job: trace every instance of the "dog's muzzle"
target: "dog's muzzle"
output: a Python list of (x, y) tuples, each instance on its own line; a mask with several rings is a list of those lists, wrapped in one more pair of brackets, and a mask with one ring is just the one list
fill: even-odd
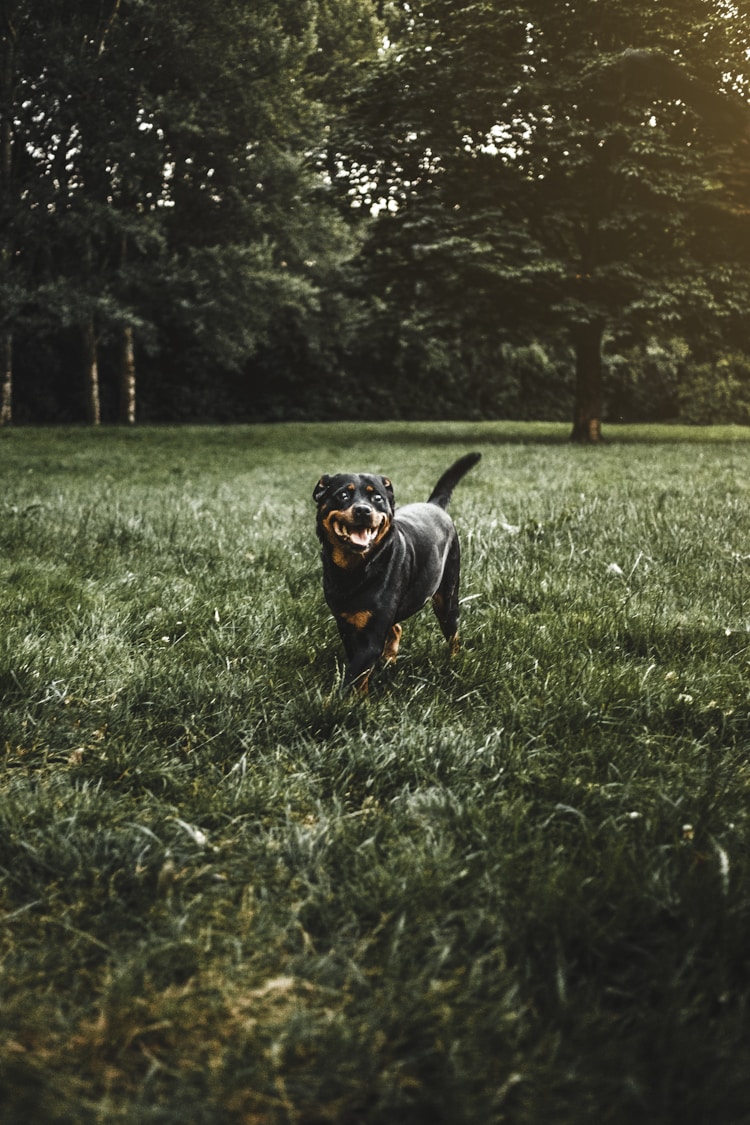
[(353, 524), (337, 518), (332, 518), (330, 526), (337, 538), (344, 543), (359, 551), (365, 551), (373, 545), (381, 529), (385, 517), (380, 515), (376, 525)]

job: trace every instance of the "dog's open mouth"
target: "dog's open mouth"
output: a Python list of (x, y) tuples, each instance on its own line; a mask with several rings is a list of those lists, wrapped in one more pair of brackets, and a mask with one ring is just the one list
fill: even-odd
[(372, 545), (377, 537), (380, 527), (350, 525), (335, 519), (331, 523), (332, 530), (339, 539), (356, 550), (365, 551)]

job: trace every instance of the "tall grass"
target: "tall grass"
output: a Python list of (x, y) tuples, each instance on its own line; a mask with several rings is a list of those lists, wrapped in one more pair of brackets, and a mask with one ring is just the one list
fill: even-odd
[[(137, 431), (19, 430), (0, 434), (0, 1099), (6, 1123), (408, 1123), (737, 1123), (749, 1121), (750, 762), (749, 685), (750, 443), (746, 431), (621, 430), (604, 449), (570, 449), (560, 427), (476, 426), (309, 426)], [(452, 508), (463, 543), (463, 650), (451, 661), (428, 611), (407, 623), (398, 666), (379, 673), (368, 701), (338, 696), (340, 644), (323, 602), (310, 492), (321, 472), (349, 468), (388, 472), (400, 503), (424, 498), (452, 457), (479, 447), (484, 461), (457, 489)]]

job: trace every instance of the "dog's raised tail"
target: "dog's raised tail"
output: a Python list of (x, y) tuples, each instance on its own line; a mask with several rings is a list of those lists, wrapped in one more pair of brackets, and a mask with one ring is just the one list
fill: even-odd
[(458, 460), (441, 476), (429, 497), (427, 501), (444, 509), (448, 507), (453, 491), (456, 486), (466, 473), (480, 461), (482, 455), (476, 451), (465, 455)]

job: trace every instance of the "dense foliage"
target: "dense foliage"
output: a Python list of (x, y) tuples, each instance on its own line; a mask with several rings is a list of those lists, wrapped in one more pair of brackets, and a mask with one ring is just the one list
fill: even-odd
[(602, 416), (746, 421), (750, 255), (747, 62), (750, 39), (747, 5), (713, 0), (652, 4), (646, 0), (495, 4), (424, 0), (420, 5), (356, 0), (162, 2), (139, 0), (81, 3), (70, 13), (45, 0), (6, 0), (2, 7), (0, 324), (7, 421), (12, 393), (17, 418), (88, 420), (133, 416), (136, 366), (141, 418), (326, 416), (357, 413), (356, 387), (366, 381), (368, 412), (377, 416), (569, 417), (573, 408), (576, 437), (597, 437)]
[[(42, 412), (47, 391), (53, 414), (77, 417), (81, 390), (91, 382), (75, 378), (86, 350), (114, 348), (123, 327), (135, 331), (140, 351), (155, 353), (166, 376), (150, 408), (180, 416), (203, 408), (212, 388), (245, 366), (272, 338), (283, 339), (287, 319), (304, 318), (309, 346), (325, 336), (319, 324), (327, 278), (352, 251), (352, 234), (325, 200), (324, 184), (311, 158), (325, 130), (324, 97), (335, 97), (358, 54), (374, 48), (376, 23), (370, 4), (339, 0), (323, 4), (263, 0), (259, 3), (129, 0), (77, 4), (72, 11), (38, 0), (10, 0), (3, 6), (4, 124), (3, 229), (8, 231), (2, 274), (4, 326), (16, 338), (17, 392), (28, 413)], [(359, 22), (360, 32), (343, 51), (331, 32), (341, 15)]]
[[(748, 300), (747, 218), (733, 207), (725, 179), (750, 121), (745, 107), (748, 24), (742, 13), (723, 4), (582, 3), (497, 5), (427, 0), (416, 9), (407, 4), (399, 45), (370, 72), (351, 124), (352, 169), (371, 201), (386, 200), (390, 206), (373, 228), (368, 246), (373, 278), (387, 303), (389, 318), (401, 304), (412, 339), (422, 329), (424, 368), (435, 354), (457, 374), (476, 371), (478, 389), (486, 386), (487, 373), (503, 366), (499, 347), (510, 339), (566, 340), (576, 360), (576, 425), (582, 437), (602, 416), (600, 369), (603, 345), (616, 352), (654, 334), (660, 345), (679, 335), (701, 346), (701, 361), (716, 354), (723, 332), (746, 332)], [(627, 49), (643, 45), (651, 54)]]

